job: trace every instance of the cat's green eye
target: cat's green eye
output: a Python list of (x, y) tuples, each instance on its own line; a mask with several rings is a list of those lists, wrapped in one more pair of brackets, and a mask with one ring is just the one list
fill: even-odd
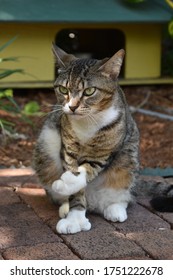
[(90, 88), (86, 88), (84, 91), (84, 95), (86, 96), (90, 96), (94, 94), (96, 90), (96, 88), (94, 87), (88, 87)]
[(59, 85), (59, 87), (58, 88), (60, 93), (64, 95), (67, 95), (68, 93), (68, 89), (66, 87)]

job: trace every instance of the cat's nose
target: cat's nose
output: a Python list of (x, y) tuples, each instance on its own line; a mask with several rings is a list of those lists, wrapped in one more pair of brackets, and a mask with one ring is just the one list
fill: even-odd
[(75, 111), (78, 107), (78, 105), (74, 106), (69, 106), (70, 110), (74, 113)]

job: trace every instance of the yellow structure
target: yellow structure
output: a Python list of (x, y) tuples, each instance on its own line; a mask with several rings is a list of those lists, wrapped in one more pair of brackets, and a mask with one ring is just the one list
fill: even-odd
[[(126, 52), (122, 81), (122, 83), (130, 84), (149, 83), (156, 83), (160, 81), (161, 73), (161, 42), (163, 23), (155, 22), (140, 22), (136, 23), (131, 20), (133, 22), (121, 22), (121, 20), (117, 20), (109, 22), (103, 19), (103, 22), (96, 19), (94, 23), (90, 18), (87, 22), (82, 22), (80, 18), (77, 23), (73, 18), (74, 21), (63, 23), (62, 19), (58, 22), (46, 20), (36, 22), (32, 20), (23, 22), (14, 19), (9, 21), (0, 20), (0, 45), (2, 45), (17, 35), (16, 40), (3, 51), (2, 56), (5, 57), (20, 57), (18, 62), (3, 62), (3, 68), (12, 69), (20, 68), (24, 70), (26, 74), (15, 74), (1, 80), (0, 87), (12, 86), (13, 87), (50, 87), (55, 77), (54, 61), (51, 49), (51, 44), (56, 41), (57, 35), (61, 30), (67, 29), (72, 30), (79, 29), (83, 30), (88, 29), (114, 30), (112, 29), (120, 30), (124, 35), (125, 40), (122, 46)], [(116, 37), (115, 41), (119, 39)]]

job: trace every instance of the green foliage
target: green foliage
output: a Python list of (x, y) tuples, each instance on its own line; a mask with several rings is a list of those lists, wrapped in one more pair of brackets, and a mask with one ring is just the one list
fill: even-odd
[(3, 98), (13, 97), (13, 93), (12, 89), (8, 89), (6, 90), (0, 91), (0, 99)]
[(2, 52), (5, 48), (6, 50), (6, 46), (7, 48), (10, 44), (11, 46), (11, 42), (12, 44), (17, 38), (17, 36), (14, 37), (5, 43), (4, 45), (0, 46), (0, 52)]
[(12, 70), (8, 69), (2, 69), (1, 67), (0, 72), (0, 79), (2, 79), (11, 75), (15, 73), (23, 73), (25, 72), (21, 69), (16, 69)]
[[(18, 105), (15, 101), (13, 97), (13, 93), (12, 89), (7, 89), (5, 90), (1, 90), (0, 93), (0, 101), (1, 99), (0, 106), (0, 110), (8, 111), (9, 112), (20, 113), (21, 111), (20, 107)], [(1, 130), (4, 135), (6, 134), (6, 131), (10, 133), (15, 125), (13, 123), (6, 120), (2, 118), (0, 118), (0, 126)], [(0, 68), (0, 80), (11, 75), (15, 73), (23, 73), (25, 72), (21, 69), (13, 69)], [(16, 36), (1, 46), (0, 47), (0, 52), (4, 51), (4, 49), (5, 49), (16, 40), (17, 36)], [(0, 66), (2, 62), (3, 63), (11, 61), (15, 61), (14, 62), (18, 61), (18, 57), (10, 57), (4, 58), (0, 57)]]
[(38, 113), (39, 113), (40, 109), (40, 108), (39, 104), (35, 101), (31, 101), (29, 102), (24, 106), (23, 113), (27, 115), (32, 115)]
[(168, 25), (168, 30), (169, 34), (173, 39), (173, 20), (171, 20)]
[[(19, 107), (15, 101), (14, 102), (13, 95), (13, 91), (10, 89), (6, 89), (8, 90), (0, 91), (0, 110), (3, 110), (9, 112), (13, 112), (18, 113), (20, 111), (19, 108)], [(11, 122), (4, 119), (5, 118), (0, 118), (0, 127), (4, 135), (6, 134), (6, 130), (8, 132), (12, 132), (15, 125), (15, 124)], [(8, 99), (11, 102), (7, 102)]]
[(161, 64), (162, 68), (161, 69), (161, 75), (164, 77), (173, 77), (173, 43), (173, 39), (168, 32), (167, 27), (165, 27), (163, 31), (162, 40), (162, 47)]
[[(11, 70), (13, 69), (0, 68), (0, 79), (2, 79), (11, 75), (15, 73), (22, 73), (23, 75), (24, 71), (21, 69), (17, 69)], [(14, 61), (14, 62), (18, 61), (19, 58), (17, 57), (12, 57), (4, 58), (0, 57), (0, 63), (8, 62), (10, 61)], [(17, 36), (13, 38), (1, 46), (0, 47), (0, 52), (1, 52), (12, 43), (16, 40)]]
[[(171, 20), (168, 25), (168, 31), (170, 36), (173, 37), (173, 20)], [(145, 1), (147, 0), (122, 0), (127, 2), (129, 3), (133, 3), (131, 4), (135, 3), (133, 4), (140, 3)], [(173, 1), (171, 0), (165, 0), (165, 1), (170, 8), (173, 9)]]
[[(20, 113), (21, 111), (20, 107), (18, 105), (15, 101), (13, 97), (13, 91), (12, 89), (8, 89), (6, 90), (0, 91), (0, 97), (1, 101), (0, 104), (0, 108), (1, 110), (5, 110), (9, 112)], [(6, 101), (8, 100), (9, 102)]]
[[(20, 116), (23, 121), (31, 125), (33, 125), (33, 123), (29, 117), (28, 119), (28, 115), (32, 116), (33, 115), (37, 114), (41, 115), (40, 108), (39, 104), (35, 101), (28, 102), (24, 107), (23, 111), (22, 108), (18, 105), (13, 96), (13, 91), (12, 89), (8, 89), (6, 90), (0, 91), (0, 110), (10, 113), (11, 117), (16, 115)], [(15, 124), (13, 122), (5, 120), (4, 118), (0, 118), (0, 128), (3, 135), (9, 135), (9, 133), (14, 133)]]

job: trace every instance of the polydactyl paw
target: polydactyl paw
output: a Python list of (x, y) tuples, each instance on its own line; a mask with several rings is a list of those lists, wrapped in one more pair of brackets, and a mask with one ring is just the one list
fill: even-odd
[(60, 220), (57, 224), (56, 229), (58, 233), (63, 234), (73, 234), (82, 231), (87, 231), (91, 229), (91, 225), (89, 221), (86, 217), (85, 214), (85, 210), (78, 210), (74, 209), (68, 213), (67, 217)]
[(79, 175), (74, 175), (71, 171), (67, 171), (63, 173), (60, 179), (55, 181), (52, 185), (52, 189), (57, 193), (60, 195), (65, 196), (69, 196), (77, 192), (84, 187), (85, 187), (86, 183), (86, 178), (84, 173), (79, 173)]

